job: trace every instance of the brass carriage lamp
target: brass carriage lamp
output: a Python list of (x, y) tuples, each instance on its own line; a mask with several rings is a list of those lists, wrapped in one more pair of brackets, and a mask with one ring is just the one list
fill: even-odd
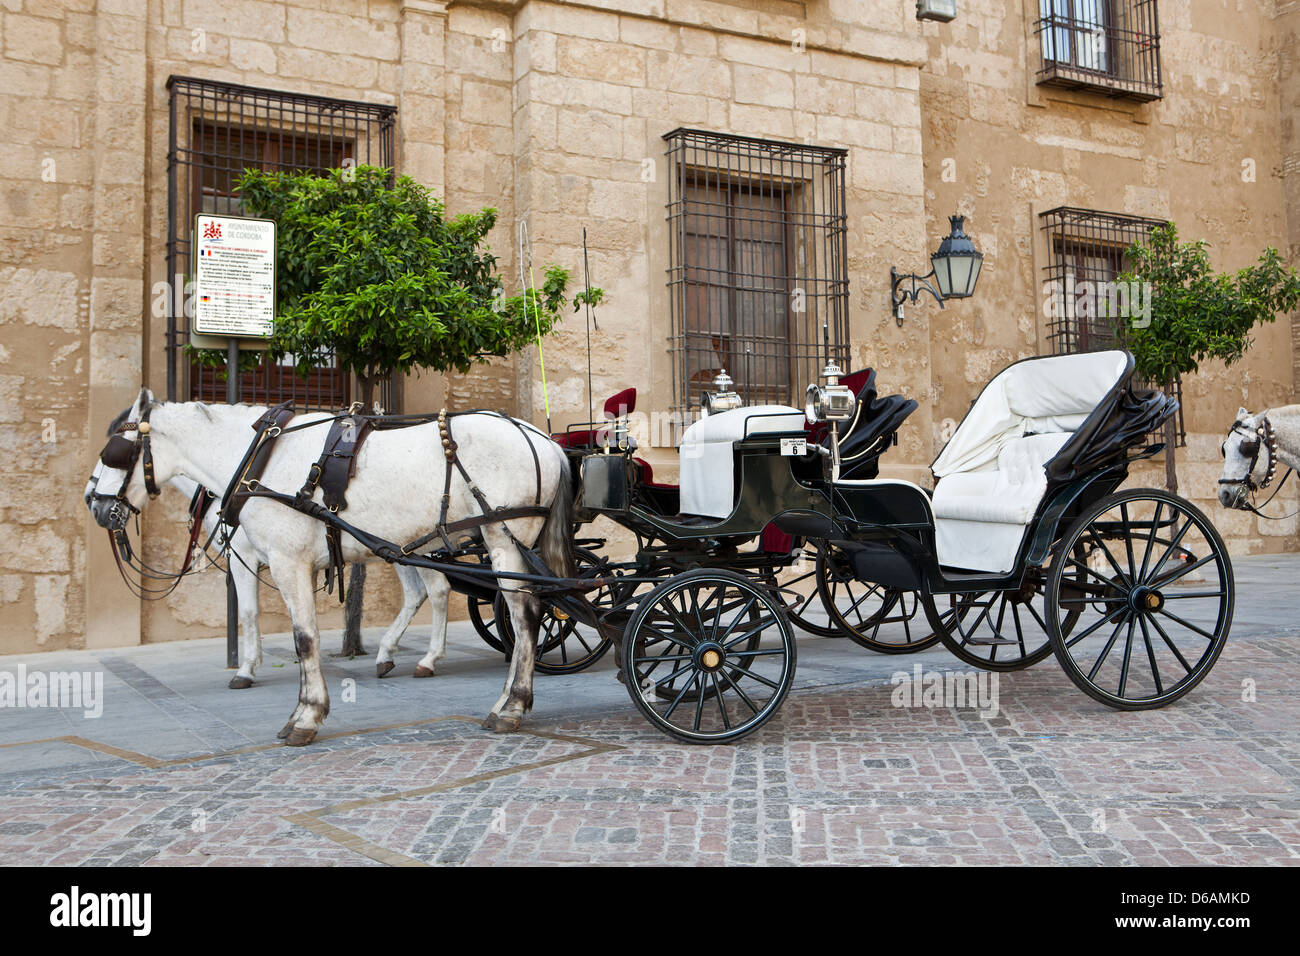
[[(983, 256), (963, 230), (964, 216), (954, 215), (949, 217), (951, 226), (950, 234), (942, 240), (938, 249), (931, 255), (932, 271), (924, 276), (900, 273), (891, 266), (891, 306), (899, 327), (903, 325), (904, 305), (909, 299), (914, 305), (921, 291), (928, 291), (943, 309), (945, 300), (969, 297), (973, 294), (981, 271)], [(900, 288), (904, 282), (910, 282), (910, 288)], [(931, 285), (928, 279), (933, 279), (935, 284)]]

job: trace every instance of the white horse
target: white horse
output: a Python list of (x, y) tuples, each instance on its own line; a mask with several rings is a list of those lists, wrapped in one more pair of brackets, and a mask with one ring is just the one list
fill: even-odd
[[(253, 686), (257, 669), (263, 661), (262, 638), (260, 628), (260, 588), (259, 567), (266, 564), (266, 557), (255, 550), (242, 526), (237, 528), (227, 547), (227, 530), (220, 522), (218, 502), (221, 492), (208, 489), (214, 500), (202, 518), (203, 534), (201, 540), (226, 553), (236, 594), (239, 631), (238, 669), (227, 684), (230, 689), (246, 689)], [(394, 564), (403, 592), (402, 607), (382, 638), (376, 660), (376, 670), (379, 677), (385, 677), (394, 667), (392, 656), (414, 617), (425, 601), (428, 593), (419, 570), (411, 566)], [(435, 607), (429, 650), (416, 666), (414, 677), (423, 678), (434, 676), (437, 661), (445, 654), (446, 607)], [(200, 485), (184, 475), (176, 475), (167, 483), (192, 502)], [(104, 465), (98, 461), (83, 495), (88, 507), (92, 504), (95, 488)], [(129, 409), (115, 419), (109, 430), (110, 437), (126, 419)]]
[(1236, 419), (1221, 448), (1225, 462), (1217, 496), (1224, 507), (1253, 510), (1251, 498), (1255, 492), (1264, 490), (1275, 480), (1280, 480), (1276, 473), (1279, 464), (1300, 472), (1300, 404), (1264, 410), (1256, 416), (1244, 408), (1239, 408)]
[[(458, 458), (493, 508), (525, 508), (538, 503), (549, 513), (484, 524), (479, 528), (495, 572), (528, 573), (520, 548), (539, 544), (543, 559), (560, 577), (573, 575), (571, 528), (572, 494), (568, 463), (562, 450), (539, 431), (494, 415), (471, 415), (449, 420)], [(254, 437), (253, 428), (268, 410), (250, 406), (209, 406), (199, 403), (156, 403), (148, 390), (143, 388), (118, 434), (137, 449), (129, 469), (103, 466), (88, 497), (92, 514), (102, 527), (121, 530), (130, 514), (148, 504), (144, 433), (155, 485), (181, 475), (210, 488), (228, 488)], [(281, 503), (254, 495), (247, 500), (239, 520), (253, 553), (266, 563), (290, 613), (300, 666), (299, 703), (279, 736), (295, 747), (312, 742), (330, 707), (321, 667), (314, 597), (314, 575), (330, 564), (324, 524)], [(366, 533), (402, 545), (435, 533), (441, 516), (445, 472), (454, 467), (445, 455), (437, 422), (374, 432), (360, 449), (343, 518)], [(496, 732), (517, 731), (532, 703), (533, 667), (540, 606), (516, 579), (500, 581), (517, 639), (503, 692), (483, 724)], [(323, 447), (327, 426), (295, 428), (310, 422), (329, 422), (331, 415), (297, 415), (277, 441), (260, 481), (261, 488), (292, 495), (302, 484)], [(418, 569), (434, 609), (435, 623), (427, 662), (429, 673), (444, 649), (448, 582), (440, 571)], [(453, 469), (445, 514), (448, 523), (483, 515), (470, 485)], [(342, 537), (343, 559), (348, 562), (380, 560), (345, 532)]]

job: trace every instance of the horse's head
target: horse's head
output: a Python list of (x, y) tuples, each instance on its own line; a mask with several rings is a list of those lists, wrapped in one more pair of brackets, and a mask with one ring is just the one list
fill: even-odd
[(1265, 486), (1271, 480), (1274, 458), (1270, 449), (1271, 438), (1265, 414), (1253, 415), (1243, 408), (1239, 408), (1236, 420), (1221, 447), (1221, 453), (1225, 462), (1219, 485), (1218, 499), (1225, 508), (1247, 509), (1251, 493)]
[(109, 436), (82, 496), (98, 524), (111, 530), (123, 530), (131, 514), (141, 510), (149, 497), (158, 494), (152, 473), (153, 465), (149, 434), (150, 430), (149, 417), (155, 404), (152, 392), (143, 387), (134, 404), (118, 416), (109, 427)]

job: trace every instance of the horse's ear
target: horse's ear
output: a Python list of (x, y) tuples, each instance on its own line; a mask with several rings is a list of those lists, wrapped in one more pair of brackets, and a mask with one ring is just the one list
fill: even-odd
[(142, 386), (142, 387), (136, 402), (136, 411), (140, 412), (154, 404), (154, 396), (150, 389)]
[(1237, 414), (1237, 421), (1243, 421), (1249, 417), (1250, 417), (1249, 411), (1243, 407), (1239, 407)]

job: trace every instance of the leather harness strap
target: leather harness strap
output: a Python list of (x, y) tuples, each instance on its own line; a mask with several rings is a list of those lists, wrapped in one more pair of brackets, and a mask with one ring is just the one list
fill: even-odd
[(276, 439), (295, 414), (290, 401), (270, 409), (252, 425), (256, 435), (235, 473), (223, 496), (220, 513), (222, 522), (228, 526), (231, 536), (238, 526), (239, 516), (252, 491), (256, 488), (270, 458)]
[(334, 513), (347, 508), (346, 491), (351, 478), (356, 474), (357, 457), (363, 443), (374, 427), (373, 419), (363, 416), (350, 416), (332, 422), (319, 459), (312, 465), (307, 479), (297, 496), (310, 500), (318, 487), (322, 490), (326, 507)]

